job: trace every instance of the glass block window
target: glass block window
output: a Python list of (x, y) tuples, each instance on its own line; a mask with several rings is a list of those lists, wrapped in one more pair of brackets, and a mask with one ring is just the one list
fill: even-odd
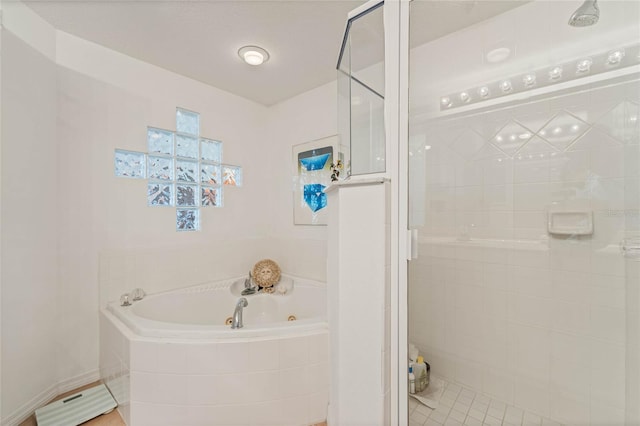
[(198, 138), (196, 137), (189, 136), (178, 134), (176, 137), (176, 156), (181, 157), (195, 159), (195, 160), (199, 159), (199, 149)]
[(177, 132), (188, 134), (198, 137), (200, 132), (200, 128), (199, 121), (200, 117), (199, 113), (194, 112), (186, 110), (181, 108), (176, 108), (176, 128)]
[(173, 155), (174, 141), (174, 133), (172, 132), (156, 128), (148, 127), (147, 132), (147, 140), (148, 152), (151, 154), (157, 154), (171, 156)]
[(147, 179), (147, 205), (152, 207), (163, 206), (176, 206), (176, 231), (194, 231), (200, 229), (200, 208), (209, 207), (222, 207), (224, 186), (242, 186), (243, 178), (242, 167), (222, 164), (223, 145), (221, 141), (200, 137), (200, 116), (197, 112), (176, 108), (176, 132), (153, 127), (147, 127), (147, 153), (116, 149), (114, 167), (116, 177)]
[(115, 150), (114, 165), (115, 175), (118, 177), (145, 178), (146, 162), (146, 156), (144, 153), (120, 150)]
[(201, 159), (209, 162), (220, 163), (222, 162), (222, 143), (218, 141), (206, 139), (200, 139), (201, 149)]
[(216, 185), (220, 184), (221, 180), (221, 166), (214, 164), (201, 163), (201, 183), (208, 185)]
[(176, 222), (176, 231), (192, 231), (200, 229), (199, 216), (199, 209), (177, 209)]
[(242, 171), (241, 167), (228, 165), (223, 165), (222, 168), (223, 172), (222, 173), (223, 184), (231, 186), (242, 186)]
[(150, 206), (173, 206), (173, 189), (174, 185), (170, 183), (162, 182), (148, 182), (147, 197), (149, 207)]
[(199, 162), (195, 161), (189, 161), (178, 159), (176, 159), (176, 181), (198, 183)]
[(149, 179), (168, 180), (174, 180), (174, 158), (151, 156), (150, 154), (148, 157), (148, 175)]
[(201, 186), (201, 207), (222, 207), (222, 187), (215, 187)]
[(185, 185), (178, 184), (176, 187), (176, 206), (188, 206), (190, 207), (198, 205), (196, 201), (197, 187), (196, 185)]

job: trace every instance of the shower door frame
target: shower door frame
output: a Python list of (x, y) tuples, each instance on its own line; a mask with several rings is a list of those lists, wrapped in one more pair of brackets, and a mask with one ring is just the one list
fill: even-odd
[(408, 183), (409, 105), (409, 16), (410, 0), (386, 0), (384, 11), (385, 41), (385, 98), (384, 113), (388, 158), (388, 171), (391, 181), (390, 219), (391, 299), (390, 325), (391, 333), (391, 358), (390, 362), (391, 376), (390, 397), (391, 425), (408, 425), (408, 395), (407, 380), (408, 362), (407, 358), (408, 346), (408, 262), (411, 252), (408, 222)]

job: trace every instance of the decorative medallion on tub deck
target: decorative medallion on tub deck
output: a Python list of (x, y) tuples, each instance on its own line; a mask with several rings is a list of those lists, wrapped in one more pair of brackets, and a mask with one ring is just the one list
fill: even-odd
[(202, 137), (200, 133), (200, 114), (180, 108), (176, 108), (176, 132), (152, 127), (147, 127), (147, 153), (116, 149), (114, 160), (115, 176), (139, 179), (147, 179), (147, 206), (176, 206), (176, 231), (194, 231), (200, 229), (200, 209), (204, 207), (223, 207), (223, 186), (242, 187), (243, 178), (242, 167), (222, 163), (222, 142)]
[(279, 282), (281, 277), (281, 270), (277, 263), (270, 259), (263, 259), (256, 263), (253, 268), (252, 275), (254, 281), (267, 292), (273, 292), (273, 286)]

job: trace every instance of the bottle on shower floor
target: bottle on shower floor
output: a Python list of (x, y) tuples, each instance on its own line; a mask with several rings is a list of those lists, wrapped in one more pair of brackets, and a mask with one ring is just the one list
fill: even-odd
[(409, 367), (409, 393), (411, 394), (415, 394), (416, 390), (416, 385), (415, 376), (413, 372), (413, 367), (411, 364)]
[(413, 364), (415, 379), (415, 388), (416, 392), (421, 392), (426, 389), (429, 384), (430, 366), (424, 360), (422, 356), (418, 356), (415, 364)]

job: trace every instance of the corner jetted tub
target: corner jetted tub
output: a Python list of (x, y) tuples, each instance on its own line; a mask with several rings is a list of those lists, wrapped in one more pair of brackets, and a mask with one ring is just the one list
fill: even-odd
[(243, 279), (222, 281), (148, 296), (130, 306), (122, 307), (115, 301), (100, 311), (100, 375), (116, 398), (123, 418), (129, 426), (166, 425), (176, 426), (255, 425), (309, 425), (326, 420), (329, 383), (328, 325), (326, 319), (326, 287), (324, 283), (293, 277), (282, 276), (290, 285), (286, 294), (258, 294), (245, 296), (249, 305), (243, 309), (243, 329), (233, 329), (225, 323), (233, 314)]

